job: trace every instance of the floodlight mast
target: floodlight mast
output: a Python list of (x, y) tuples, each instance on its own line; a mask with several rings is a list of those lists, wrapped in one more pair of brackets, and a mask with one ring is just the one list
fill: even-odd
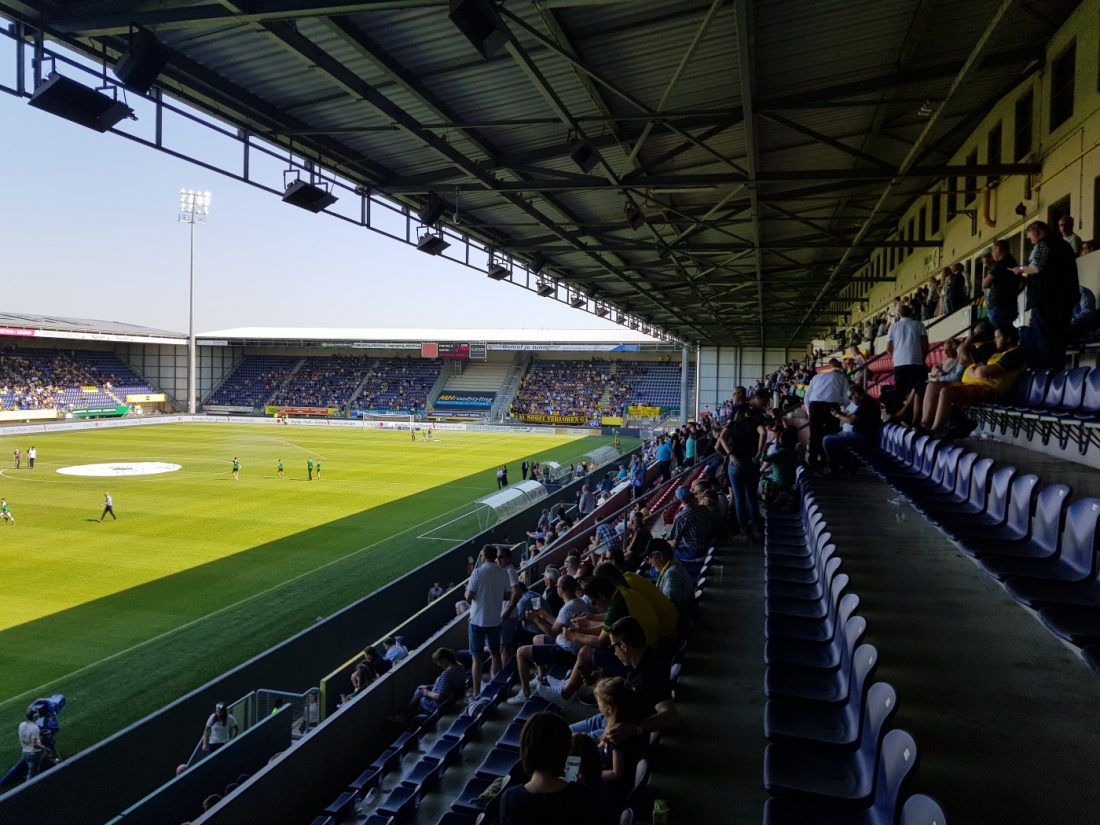
[(196, 412), (196, 397), (197, 393), (196, 372), (195, 303), (195, 225), (207, 223), (211, 198), (211, 192), (180, 189), (178, 222), (190, 224), (190, 280), (188, 345), (187, 412), (193, 416)]

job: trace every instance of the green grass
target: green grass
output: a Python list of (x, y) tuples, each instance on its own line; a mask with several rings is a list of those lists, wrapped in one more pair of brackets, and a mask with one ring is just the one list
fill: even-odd
[[(53, 692), (66, 693), (64, 752), (82, 749), (448, 549), (457, 526), (476, 531), (470, 503), (495, 489), (495, 467), (508, 462), (514, 482), (523, 457), (569, 462), (608, 439), (526, 434), (440, 432), (436, 444), (411, 443), (407, 432), (370, 430), (216, 425), (165, 425), (19, 438), (18, 447), (38, 446), (37, 469), (0, 470), (0, 494), (7, 498), (18, 524), (0, 528), (0, 719), (17, 720), (30, 699)], [(103, 479), (57, 474), (60, 467), (110, 461), (164, 461), (183, 465), (179, 472), (153, 476)], [(97, 523), (106, 490), (112, 493), (119, 520)], [(306, 482), (305, 459), (321, 457), (324, 477)], [(242, 462), (241, 481), (232, 480), (229, 463), (235, 454)], [(18, 442), (2, 437), (0, 455), (9, 456)], [(284, 479), (277, 479), (274, 466), (281, 457), (287, 466)]]

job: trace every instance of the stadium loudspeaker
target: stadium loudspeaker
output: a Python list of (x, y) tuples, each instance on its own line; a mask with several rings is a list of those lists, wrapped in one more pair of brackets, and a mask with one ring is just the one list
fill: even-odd
[(449, 11), (450, 20), (463, 34), (486, 61), (502, 48), (508, 39), (508, 33), (496, 11), (489, 0), (450, 0)]
[(133, 110), (122, 102), (61, 75), (54, 74), (39, 85), (29, 100), (29, 105), (102, 133), (107, 131), (124, 118), (133, 117)]
[(587, 140), (575, 139), (570, 143), (569, 150), (570, 157), (584, 173), (590, 172), (596, 166), (598, 159), (594, 146)]
[(586, 301), (584, 297), (580, 296), (576, 296), (570, 301), (570, 305), (574, 308), (579, 308), (585, 305)]
[(494, 280), (501, 281), (509, 278), (512, 273), (508, 268), (498, 263), (491, 263), (488, 269), (488, 277)]
[(607, 306), (601, 306), (596, 309), (595, 314), (600, 317), (605, 317), (609, 314), (610, 310)]
[(422, 225), (427, 226), (432, 226), (436, 224), (449, 207), (445, 201), (434, 193), (429, 193), (424, 205), (418, 212), (418, 217)]
[(551, 284), (543, 283), (538, 286), (536, 292), (541, 297), (549, 297), (555, 294), (556, 288)]
[(286, 203), (305, 209), (314, 213), (318, 213), (336, 202), (338, 198), (325, 189), (300, 179), (292, 182), (286, 189), (282, 199)]
[(133, 36), (128, 50), (115, 65), (113, 74), (128, 88), (143, 94), (148, 91), (168, 62), (170, 55), (166, 47), (150, 31), (141, 30)]
[(422, 235), (418, 240), (417, 244), (418, 250), (430, 255), (439, 255), (451, 245), (438, 234), (429, 232)]
[(624, 210), (626, 219), (628, 224), (632, 230), (638, 230), (645, 222), (645, 218), (642, 212), (632, 204), (628, 203)]

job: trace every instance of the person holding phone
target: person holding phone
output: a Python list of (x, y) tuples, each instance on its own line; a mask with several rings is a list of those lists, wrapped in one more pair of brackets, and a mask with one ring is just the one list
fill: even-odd
[(588, 605), (579, 597), (576, 579), (568, 575), (561, 575), (557, 583), (557, 591), (565, 603), (554, 617), (540, 606), (533, 605), (526, 615), (526, 619), (535, 623), (543, 630), (543, 635), (535, 636), (533, 644), (521, 647), (517, 652), (517, 662), (521, 692), (507, 701), (511, 704), (523, 704), (531, 695), (531, 666), (538, 665), (540, 682), (546, 669), (556, 664), (571, 665), (575, 660), (581, 644), (566, 638), (565, 631), (571, 627), (573, 620), (588, 614)]

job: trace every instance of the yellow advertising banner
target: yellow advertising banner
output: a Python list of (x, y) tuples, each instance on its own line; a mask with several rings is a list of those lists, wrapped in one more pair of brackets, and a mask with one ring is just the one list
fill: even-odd
[(288, 406), (281, 405), (277, 406), (270, 405), (265, 407), (265, 413), (269, 415), (295, 415), (318, 416), (330, 416), (334, 415), (338, 412), (338, 408), (331, 408)]
[(623, 426), (623, 420), (621, 416), (603, 416), (600, 423), (604, 426)]
[(163, 403), (168, 399), (164, 393), (139, 393), (137, 394), (127, 394), (125, 399), (127, 403)]
[(18, 410), (0, 410), (0, 421), (18, 421), (35, 420), (54, 419), (58, 417), (58, 410), (50, 409)]
[(588, 422), (588, 418), (580, 415), (561, 415), (539, 414), (520, 414), (515, 416), (526, 423), (573, 424), (584, 424)]
[(633, 416), (646, 417), (658, 417), (660, 414), (660, 407), (648, 406), (632, 405), (628, 407), (628, 413)]
[(85, 393), (95, 393), (99, 392), (99, 387), (95, 386), (81, 386), (81, 391)]

